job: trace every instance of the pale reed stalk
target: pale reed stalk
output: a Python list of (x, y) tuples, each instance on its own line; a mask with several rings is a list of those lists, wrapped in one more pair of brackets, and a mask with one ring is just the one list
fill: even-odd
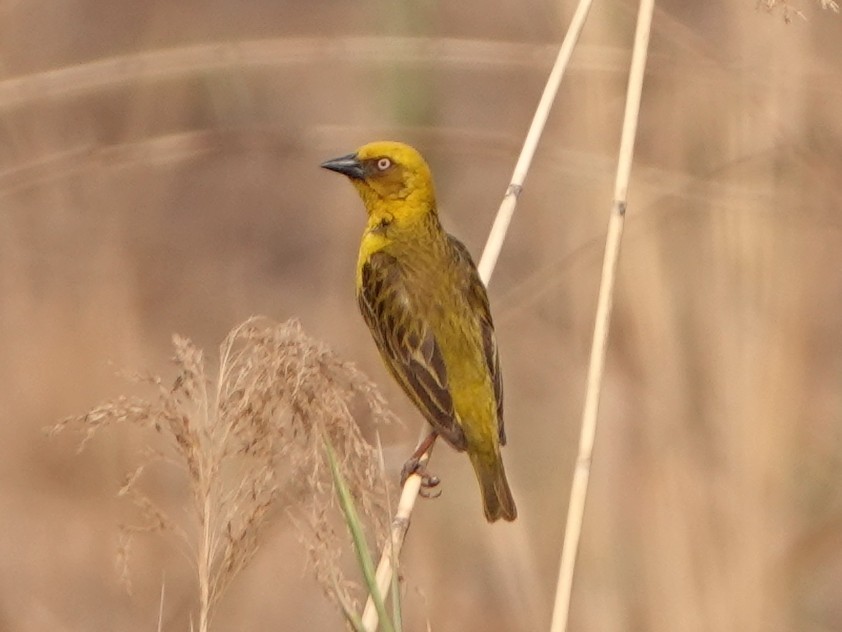
[(574, 571), (587, 495), (596, 428), (599, 402), (603, 378), (606, 352), (619, 252), (624, 225), (628, 185), (631, 168), (652, 17), (654, 9), (654, 0), (641, 0), (640, 4), (630, 71), (613, 202), (610, 214), (588, 374), (584, 407), (582, 417), (579, 449), (572, 485), (550, 632), (561, 632), (567, 629)]

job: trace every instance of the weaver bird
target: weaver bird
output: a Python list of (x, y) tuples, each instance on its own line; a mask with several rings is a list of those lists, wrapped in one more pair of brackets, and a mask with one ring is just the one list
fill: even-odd
[(443, 230), (438, 216), (431, 170), (416, 149), (398, 142), (373, 142), (362, 147), (354, 153), (324, 162), (322, 167), (347, 176), (362, 198), (368, 217), (359, 252), (355, 286), (359, 306), (387, 368), (433, 428), (433, 432), (416, 454), (413, 462), (440, 435), (457, 451), (467, 451), (481, 488), (485, 516), (488, 521), (516, 519), (517, 511), (505, 474), (500, 449), (506, 442), (503, 420), (503, 387), (495, 335), (486, 291), (466, 246)]

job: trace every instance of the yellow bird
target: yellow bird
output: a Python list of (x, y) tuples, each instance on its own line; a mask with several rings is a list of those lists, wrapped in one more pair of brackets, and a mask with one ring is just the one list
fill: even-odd
[(430, 443), (439, 434), (456, 450), (468, 452), (481, 489), (486, 520), (515, 520), (517, 511), (505, 474), (500, 449), (506, 442), (503, 420), (503, 389), (496, 340), (486, 292), (466, 246), (442, 229), (437, 211), (432, 174), (420, 152), (402, 143), (383, 141), (364, 145), (354, 153), (324, 162), (321, 166), (347, 176), (363, 200), (368, 217), (361, 244), (356, 275), (358, 305), (388, 369), (433, 428)]

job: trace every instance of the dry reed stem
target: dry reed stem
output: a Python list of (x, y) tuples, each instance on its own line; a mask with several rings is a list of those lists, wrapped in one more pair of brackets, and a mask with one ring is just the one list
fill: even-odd
[[(155, 429), (169, 446), (163, 450), (150, 444), (139, 467), (129, 474), (119, 494), (130, 498), (138, 508), (144, 524), (123, 526), (119, 556), (125, 578), (132, 539), (141, 532), (174, 532), (186, 547), (195, 568), (198, 592), (197, 631), (207, 632), (214, 609), (225, 590), (256, 553), (259, 535), (269, 513), (282, 498), (287, 512), (299, 527), (314, 570), (326, 593), (338, 603), (354, 603), (355, 586), (344, 578), (337, 562), (342, 547), (332, 525), (335, 503), (332, 478), (322, 445), (326, 439), (334, 446), (339, 467), (357, 506), (374, 528), (378, 544), (385, 540), (388, 512), (376, 450), (364, 440), (352, 410), (364, 405), (375, 423), (391, 418), (376, 387), (351, 364), (343, 361), (321, 343), (305, 335), (296, 321), (279, 324), (260, 318), (252, 318), (231, 330), (220, 348), (217, 372), (212, 373), (202, 351), (185, 338), (174, 336), (177, 377), (171, 387), (158, 377), (139, 378), (156, 390), (155, 398), (121, 397), (55, 425), (54, 432), (72, 426), (83, 430), (82, 448), (103, 427), (126, 424)], [(164, 460), (182, 469), (193, 500), (192, 524), (180, 525), (138, 488), (143, 474), (150, 466)]]
[(585, 400), (582, 416), (579, 450), (572, 485), (550, 632), (561, 632), (567, 629), (573, 579), (587, 495), (605, 361), (617, 267), (623, 231), (628, 189), (653, 12), (655, 0), (641, 0), (638, 16), (632, 57), (612, 208), (610, 213), (588, 373)]
[(497, 213), (478, 266), (480, 276), (485, 284), (489, 284), (520, 194), (563, 76), (580, 35), (592, 4), (592, 0), (580, 0), (549, 76), (529, 129), (511, 179)]
[[(549, 76), (529, 129), (511, 179), (497, 213), (478, 266), (480, 277), (487, 286), (489, 283), (500, 252), (533, 158), (562, 79), (591, 7), (592, 0), (580, 0)], [(378, 588), (383, 594), (390, 583), (394, 571), (393, 564), (399, 557), (421, 485), (421, 477), (414, 475), (407, 478), (398, 502), (398, 507), (392, 522), (391, 536), (383, 550), (376, 574)], [(377, 630), (378, 618), (373, 599), (369, 596), (363, 615), (363, 622), (367, 631)], [(429, 434), (429, 426), (424, 424), (419, 435), (419, 443)], [(421, 464), (426, 464), (432, 452), (432, 447), (420, 457)]]

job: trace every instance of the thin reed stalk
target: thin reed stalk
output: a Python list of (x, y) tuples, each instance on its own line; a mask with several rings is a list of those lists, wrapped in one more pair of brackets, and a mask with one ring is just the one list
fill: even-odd
[[(529, 129), (511, 179), (499, 208), (478, 266), (479, 275), (485, 284), (489, 283), (500, 252), (533, 158), (562, 79), (592, 4), (592, 0), (580, 0), (549, 76)], [(412, 474), (405, 482), (392, 523), (390, 539), (384, 547), (376, 574), (377, 584), (382, 595), (391, 581), (394, 570), (394, 561), (398, 559), (409, 525), (413, 509), (421, 487), (421, 477)], [(362, 617), (365, 629), (374, 632), (378, 625), (378, 616), (373, 599), (369, 596)], [(424, 424), (419, 436), (419, 442), (425, 438), (429, 432), (428, 424)], [(429, 461), (432, 447), (419, 458), (422, 465)]]
[(594, 444), (600, 395), (603, 381), (605, 361), (619, 254), (624, 225), (628, 186), (633, 154), (654, 4), (654, 0), (641, 0), (640, 4), (631, 64), (613, 201), (610, 213), (588, 373), (585, 400), (582, 416), (579, 450), (572, 485), (550, 632), (561, 632), (567, 628), (573, 579), (587, 495)]

